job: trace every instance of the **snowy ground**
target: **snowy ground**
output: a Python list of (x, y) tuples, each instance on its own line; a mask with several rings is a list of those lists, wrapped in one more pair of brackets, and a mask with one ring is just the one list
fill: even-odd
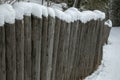
[(91, 75), (84, 80), (120, 80), (120, 28), (114, 27), (116, 28), (112, 28), (109, 39), (109, 44), (104, 46), (104, 53), (103, 58), (102, 65), (100, 65), (100, 66), (97, 71), (96, 71)]

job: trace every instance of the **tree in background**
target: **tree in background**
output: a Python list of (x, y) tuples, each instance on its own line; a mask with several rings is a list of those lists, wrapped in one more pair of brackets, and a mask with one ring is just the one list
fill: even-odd
[[(64, 2), (67, 3), (68, 7), (75, 7), (81, 10), (88, 10), (86, 9), (93, 10), (97, 10), (95, 9), (100, 10), (106, 13), (107, 14), (107, 18), (109, 18), (109, 13), (110, 7), (109, 6), (110, 0), (48, 0), (51, 1), (58, 3)], [(120, 0), (118, 0), (119, 2), (120, 5)]]
[(111, 14), (110, 18), (112, 19), (113, 25), (114, 26), (120, 26), (120, 0), (112, 0), (111, 3), (111, 7), (110, 14)]

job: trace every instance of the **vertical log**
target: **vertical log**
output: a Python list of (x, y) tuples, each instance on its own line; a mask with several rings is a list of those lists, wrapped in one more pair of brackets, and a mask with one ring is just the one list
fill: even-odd
[(43, 18), (42, 25), (43, 23), (42, 28), (42, 37), (41, 50), (41, 75), (40, 80), (47, 80), (47, 75), (46, 71), (47, 73), (48, 59), (47, 47), (48, 41), (47, 43), (48, 29), (48, 18), (43, 16)]
[(71, 25), (70, 38), (68, 39), (70, 39), (69, 43), (69, 47), (68, 58), (68, 71), (69, 69), (68, 74), (68, 79), (66, 80), (72, 80), (73, 79), (72, 75), (73, 77), (72, 72), (73, 74), (72, 70), (74, 65), (73, 66), (74, 62), (75, 54), (75, 49), (77, 40), (77, 36), (78, 30), (79, 21), (74, 21), (76, 22), (72, 22)]
[(31, 17), (27, 16), (24, 16), (24, 80), (31, 80), (31, 48), (32, 50), (31, 45)]
[(93, 39), (90, 41), (92, 41), (91, 44), (93, 47), (92, 51), (93, 49), (93, 54), (91, 55), (93, 58), (93, 63), (92, 61), (93, 65), (92, 70), (91, 70), (89, 75), (92, 74), (95, 69), (94, 64), (94, 63), (96, 60), (96, 54), (97, 56), (96, 49), (97, 45), (95, 44), (97, 44), (97, 40), (99, 32), (99, 25), (98, 27), (99, 21), (97, 21), (99, 20), (95, 21), (95, 24), (93, 30), (92, 28), (93, 33), (92, 31)]
[(56, 66), (57, 56), (58, 52), (56, 51), (58, 51), (59, 37), (61, 24), (61, 20), (56, 17), (55, 21), (56, 19), (55, 25), (54, 38), (54, 45), (53, 52), (52, 65), (52, 75), (51, 80), (57, 80), (55, 79), (56, 73), (55, 74), (56, 71)]
[[(91, 31), (90, 44), (89, 46), (90, 55), (89, 55), (89, 65), (88, 65), (88, 70), (87, 71), (88, 71), (87, 75), (90, 75), (94, 71), (93, 65), (94, 66), (94, 56), (95, 56), (96, 52), (95, 52), (96, 50), (95, 50), (96, 49), (97, 37), (98, 36), (98, 29), (97, 29), (97, 26), (96, 23), (97, 23), (97, 21), (92, 21), (90, 22), (91, 27), (89, 29)], [(92, 27), (92, 28), (91, 28)]]
[(103, 40), (102, 42), (103, 36), (103, 29), (104, 25), (103, 27), (103, 22), (99, 20), (98, 23), (98, 29), (99, 27), (98, 32), (97, 40), (96, 47), (96, 51), (95, 60), (93, 61), (95, 61), (94, 65), (94, 69), (98, 69), (97, 68), (101, 62), (102, 58), (102, 55), (103, 51), (102, 53), (103, 45)]
[(23, 20), (16, 20), (15, 25), (16, 39), (16, 80), (24, 80), (24, 25)]
[(16, 45), (15, 32), (15, 25), (14, 24), (10, 24), (6, 23), (5, 26), (5, 34), (6, 40), (5, 38), (6, 44), (6, 72), (7, 70), (6, 75), (6, 80), (16, 80)]
[(74, 62), (74, 66), (73, 71), (76, 71), (72, 73), (74, 74), (73, 80), (74, 79), (82, 79), (84, 76), (84, 66), (85, 68), (84, 64), (85, 58), (84, 54), (85, 56), (84, 52), (85, 40), (84, 40), (86, 33), (86, 25), (80, 22), (78, 30), (78, 34), (77, 38), (79, 38), (77, 40), (75, 54)]
[(63, 62), (64, 65), (63, 70), (64, 70), (63, 75), (63, 79), (66, 80), (68, 79), (69, 75), (68, 75), (70, 68), (69, 69), (70, 65), (68, 65), (69, 63), (68, 62), (69, 58), (68, 60), (69, 50), (69, 46), (70, 38), (71, 24), (72, 23), (66, 23), (65, 29), (64, 42), (64, 47), (63, 51), (64, 49), (63, 56), (64, 60), (65, 59)]
[(54, 18), (50, 16), (48, 16), (48, 31), (47, 36), (48, 34), (47, 39), (47, 43), (48, 41), (47, 48), (48, 59), (47, 66), (47, 70), (46, 68), (47, 72), (46, 70), (47, 74), (46, 72), (47, 76), (47, 80), (51, 80), (51, 75), (52, 77), (51, 73), (52, 69), (52, 63), (53, 51), (53, 47), (54, 37), (55, 23), (55, 18)]
[(62, 24), (60, 30), (60, 34), (59, 38), (60, 36), (59, 40), (58, 53), (57, 57), (56, 72), (56, 80), (62, 80), (60, 79), (66, 80), (67, 76), (67, 65), (68, 53), (69, 43), (70, 29), (70, 24), (63, 21), (62, 20)]
[(41, 57), (40, 59), (41, 55), (41, 34), (42, 30), (41, 32), (42, 28), (42, 19), (40, 19), (34, 16), (32, 16), (32, 55), (31, 53), (32, 57), (31, 55), (32, 63), (32, 73), (31, 77), (32, 75), (32, 80), (40, 80), (40, 63)]
[[(58, 80), (63, 80), (63, 71), (65, 71), (65, 65), (63, 63), (65, 60), (64, 51), (63, 53), (64, 43), (64, 35), (66, 35), (65, 32), (66, 23), (63, 21), (61, 21), (60, 31), (59, 38), (58, 50), (57, 54), (58, 52), (57, 56), (56, 67), (56, 74), (55, 79)], [(63, 68), (64, 68), (64, 69), (63, 70)]]
[(110, 27), (106, 25), (104, 25), (103, 34), (103, 43), (109, 44), (108, 43), (108, 38), (110, 33), (111, 27)]
[(5, 31), (4, 26), (0, 26), (0, 79), (2, 80), (6, 80), (6, 67), (5, 54)]

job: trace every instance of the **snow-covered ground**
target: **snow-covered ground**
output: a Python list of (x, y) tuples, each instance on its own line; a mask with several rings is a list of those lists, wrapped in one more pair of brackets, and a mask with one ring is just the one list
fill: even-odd
[(85, 80), (120, 80), (120, 27), (115, 27), (113, 28), (112, 28), (109, 39), (109, 44), (104, 46), (104, 51), (103, 49), (104, 53), (102, 62), (102, 66), (101, 64), (97, 71), (95, 71), (92, 75), (88, 76)]

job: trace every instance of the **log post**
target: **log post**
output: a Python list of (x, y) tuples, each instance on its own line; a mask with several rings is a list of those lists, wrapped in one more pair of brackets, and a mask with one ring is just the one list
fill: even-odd
[(48, 33), (47, 40), (48, 44), (46, 45), (48, 46), (47, 51), (48, 57), (47, 70), (47, 80), (51, 80), (51, 78), (52, 74), (51, 76), (52, 70), (52, 65), (53, 53), (54, 41), (54, 37), (55, 23), (55, 18), (54, 18), (50, 16), (48, 16), (48, 31), (47, 35)]
[(16, 80), (24, 80), (24, 25), (23, 20), (16, 20), (15, 25), (16, 39)]
[(57, 80), (55, 79), (56, 73), (56, 64), (58, 51), (59, 37), (61, 24), (61, 20), (56, 17), (55, 22), (56, 20), (55, 24), (54, 35), (54, 45), (53, 50), (52, 63), (52, 75), (51, 80)]
[(47, 43), (48, 30), (48, 18), (43, 16), (42, 20), (43, 18), (42, 25), (42, 37), (41, 50), (41, 75), (40, 80), (47, 80), (47, 73), (48, 59), (47, 47), (48, 41)]
[(42, 26), (42, 19), (38, 18), (34, 16), (32, 16), (32, 52), (31, 56), (32, 62), (32, 70), (31, 74), (32, 78), (30, 79), (35, 80), (40, 80), (40, 68), (41, 54), (41, 40)]
[(5, 35), (6, 49), (6, 80), (16, 80), (16, 44), (15, 31), (15, 24), (10, 24), (6, 23), (5, 26)]
[(62, 80), (63, 78), (63, 73), (65, 70), (65, 66), (63, 62), (65, 61), (65, 58), (63, 50), (64, 51), (63, 47), (64, 49), (64, 35), (66, 35), (65, 32), (66, 23), (63, 21), (61, 21), (60, 31), (59, 38), (58, 50), (57, 55), (56, 68), (56, 74), (55, 79), (58, 80)]
[(67, 69), (67, 65), (68, 53), (69, 44), (70, 30), (70, 23), (66, 23), (65, 21), (62, 21), (62, 24), (60, 30), (59, 42), (58, 51), (57, 59), (56, 70), (56, 80), (62, 80), (60, 79), (66, 80), (67, 76), (67, 71), (68, 73)]
[(64, 38), (64, 45), (63, 49), (64, 47), (63, 51), (64, 50), (62, 54), (63, 54), (63, 60), (64, 58), (63, 65), (64, 63), (63, 70), (64, 70), (63, 73), (63, 79), (66, 80), (68, 79), (69, 75), (68, 74), (70, 70), (69, 66), (70, 67), (71, 67), (68, 62), (69, 60), (69, 56), (68, 58), (69, 54), (69, 49), (70, 37), (71, 27), (71, 23), (64, 22), (66, 23), (65, 30), (64, 35), (65, 33)]
[(31, 80), (31, 48), (32, 50), (31, 46), (32, 48), (31, 43), (31, 33), (32, 35), (31, 30), (31, 16), (24, 16), (24, 80)]
[(6, 57), (5, 52), (5, 31), (4, 26), (0, 26), (0, 79), (2, 80), (6, 80), (6, 64), (5, 55)]
[(68, 59), (68, 76), (67, 80), (72, 80), (74, 75), (73, 73), (72, 75), (73, 71), (72, 72), (74, 65), (75, 52), (76, 44), (77, 40), (78, 30), (79, 21), (74, 21), (76, 22), (72, 22), (71, 25), (70, 35), (69, 42), (69, 46)]

